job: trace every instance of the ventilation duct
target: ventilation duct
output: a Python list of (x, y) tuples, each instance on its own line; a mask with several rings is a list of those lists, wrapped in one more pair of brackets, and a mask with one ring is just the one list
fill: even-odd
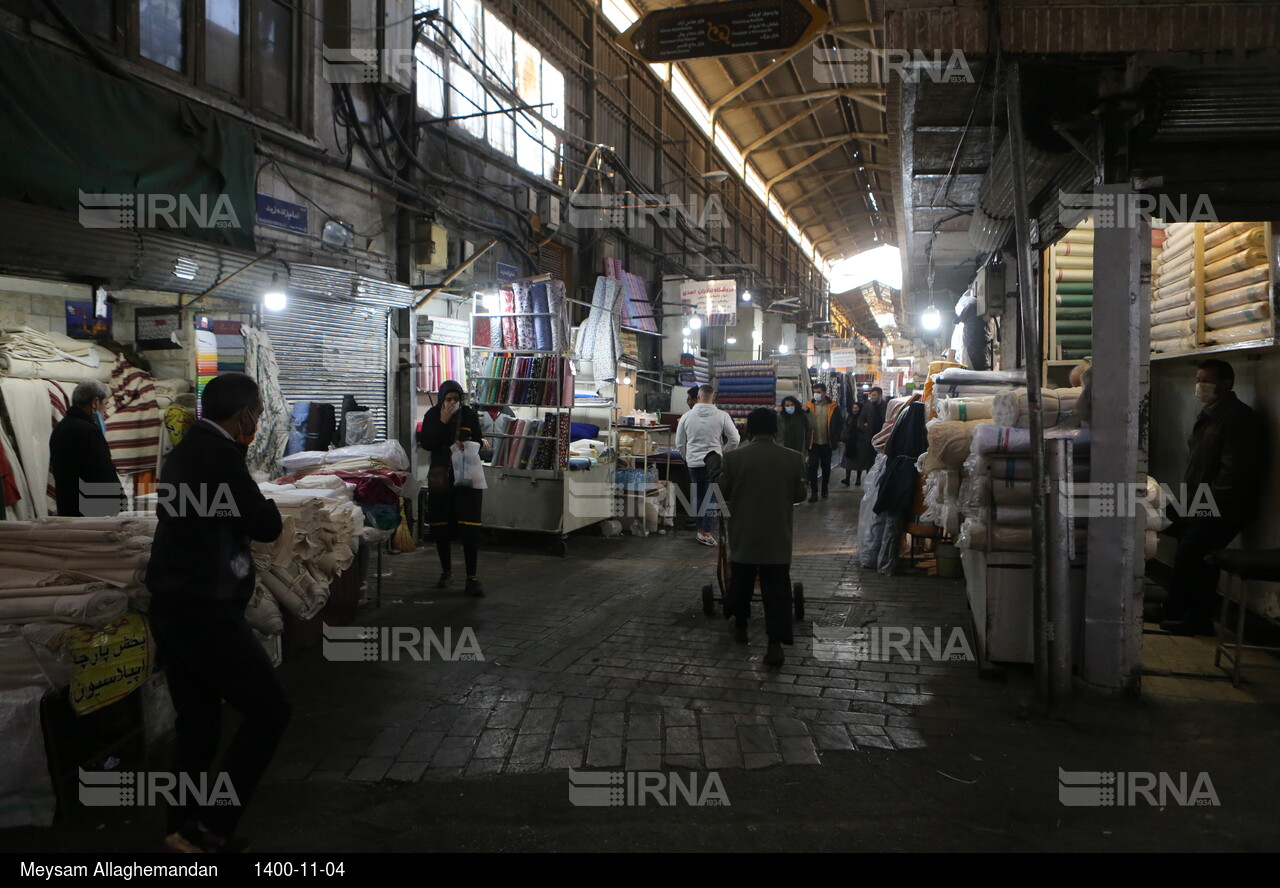
[[(1014, 185), (1011, 137), (1007, 137), (997, 151), (981, 184), (970, 227), (970, 238), (979, 251), (990, 252), (1002, 248), (1009, 239), (1014, 227)], [(1067, 159), (1069, 155), (1049, 153), (1027, 144), (1025, 150), (1027, 185), (1027, 194), (1034, 197), (1040, 193)]]

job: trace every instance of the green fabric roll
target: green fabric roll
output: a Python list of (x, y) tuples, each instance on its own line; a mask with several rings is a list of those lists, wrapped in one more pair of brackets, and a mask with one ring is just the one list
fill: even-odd
[(1073, 360), (1080, 359), (1092, 356), (1092, 348), (1062, 348), (1063, 360)]
[(1059, 335), (1057, 338), (1059, 345), (1065, 348), (1077, 348), (1092, 349), (1092, 335), (1075, 335)]
[(1092, 320), (1063, 320), (1060, 315), (1055, 326), (1061, 340), (1062, 334), (1077, 334), (1086, 333), (1091, 334), (1092, 330)]
[(1091, 308), (1069, 307), (1058, 307), (1056, 311), (1056, 317), (1058, 321), (1069, 320), (1091, 320), (1092, 314)]
[(1059, 294), (1056, 298), (1057, 305), (1068, 307), (1091, 307), (1093, 303), (1093, 298), (1092, 294), (1084, 295)]
[(1057, 295), (1092, 295), (1093, 291), (1093, 282), (1059, 282), (1055, 284)]

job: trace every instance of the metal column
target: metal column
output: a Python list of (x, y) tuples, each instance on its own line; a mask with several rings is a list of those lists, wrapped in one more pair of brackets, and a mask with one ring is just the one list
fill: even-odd
[(1095, 225), (1093, 331), (1093, 386), (1105, 385), (1105, 395), (1093, 399), (1090, 486), (1101, 497), (1114, 490), (1116, 507), (1112, 516), (1089, 519), (1082, 679), (1103, 689), (1137, 691), (1140, 673), (1142, 580), (1145, 570), (1143, 538), (1145, 511), (1134, 507), (1130, 492), (1146, 471), (1146, 407), (1149, 397), (1149, 319), (1147, 290), (1151, 247), (1149, 220), (1131, 213), (1133, 190), (1127, 185), (1096, 186), (1099, 208)]
[(1021, 65), (1015, 62), (1010, 73), (1007, 100), (1015, 197), (1015, 225), (1020, 311), (1026, 360), (1033, 488), (1032, 513), (1032, 586), (1034, 605), (1034, 662), (1037, 699), (1047, 704), (1050, 698), (1049, 643), (1051, 632), (1048, 596), (1048, 557), (1046, 541), (1047, 497), (1041, 405), (1041, 344), (1039, 295), (1033, 261), (1026, 169), (1020, 86)]

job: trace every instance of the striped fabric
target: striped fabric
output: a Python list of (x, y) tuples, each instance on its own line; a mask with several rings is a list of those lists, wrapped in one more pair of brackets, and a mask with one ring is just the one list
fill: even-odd
[(118, 357), (109, 382), (112, 392), (106, 419), (107, 438), (117, 471), (122, 474), (131, 474), (156, 469), (159, 450), (159, 438), (162, 425), (162, 412), (155, 395), (154, 379), (148, 374), (132, 366), (122, 357)]

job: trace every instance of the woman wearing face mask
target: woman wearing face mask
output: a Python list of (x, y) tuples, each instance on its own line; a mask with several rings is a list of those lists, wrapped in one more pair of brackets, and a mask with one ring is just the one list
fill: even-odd
[(859, 467), (858, 448), (858, 423), (862, 408), (861, 402), (854, 400), (845, 419), (843, 435), (844, 449), (841, 464), (846, 473), (844, 479), (840, 482), (844, 486), (849, 486), (852, 472), (857, 471), (860, 477), (862, 471)]
[(808, 450), (810, 430), (800, 402), (793, 396), (786, 396), (779, 407), (778, 430), (775, 435), (775, 440), (783, 446), (806, 455)]
[[(425, 413), (418, 437), (419, 446), (431, 454), (431, 472), (428, 483), (428, 522), (437, 546), (442, 573), (434, 588), (447, 589), (452, 579), (451, 543), (455, 536), (462, 540), (466, 572), (466, 594), (482, 598), (484, 591), (478, 576), (478, 549), (483, 490), (453, 486), (452, 449), (455, 442), (481, 440), (482, 450), (485, 445), (480, 436), (480, 422), (476, 409), (463, 404), (463, 388), (456, 381), (448, 380), (441, 383), (437, 403)], [(437, 474), (440, 478), (440, 488), (431, 482)]]

